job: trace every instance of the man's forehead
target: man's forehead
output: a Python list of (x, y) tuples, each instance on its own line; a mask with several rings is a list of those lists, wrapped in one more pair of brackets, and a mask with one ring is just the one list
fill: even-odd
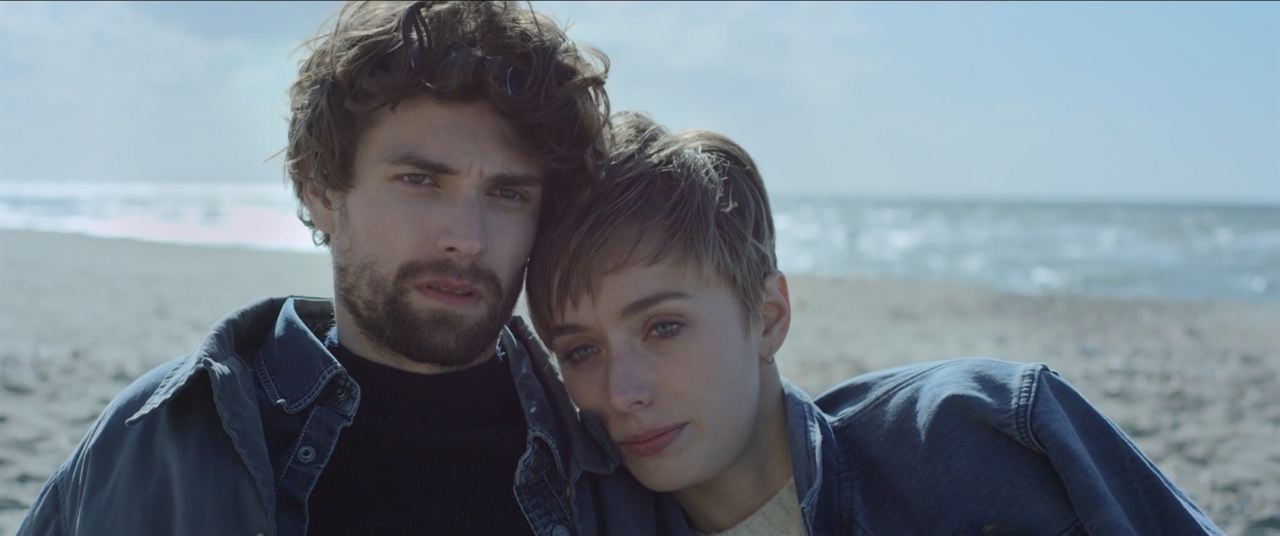
[(371, 152), (370, 156), (380, 162), (394, 163), (428, 161), (446, 165), (457, 171), (465, 167), (478, 167), (490, 170), (488, 174), (542, 174), (542, 160), (527, 150), (520, 142), (513, 127), (490, 104), (483, 102), (441, 102), (428, 96), (400, 102), (394, 109), (389, 106), (379, 110), (361, 137), (360, 147)]

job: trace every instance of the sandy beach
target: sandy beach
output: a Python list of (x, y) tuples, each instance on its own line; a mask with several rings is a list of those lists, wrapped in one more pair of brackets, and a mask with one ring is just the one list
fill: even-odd
[[(860, 372), (915, 362), (967, 356), (983, 356), (1050, 364), (1136, 440), (1137, 444), (1229, 534), (1280, 534), (1280, 304), (1188, 303), (1021, 296), (981, 289), (897, 282), (790, 278), (795, 317), (790, 337), (779, 358), (785, 375), (813, 394)], [(159, 244), (32, 232), (0, 231), (0, 483), (0, 534), (12, 534), (44, 481), (72, 450), (109, 399), (137, 376), (159, 363), (190, 352), (213, 323), (227, 313), (265, 296), (331, 294), (329, 261), (326, 255)]]

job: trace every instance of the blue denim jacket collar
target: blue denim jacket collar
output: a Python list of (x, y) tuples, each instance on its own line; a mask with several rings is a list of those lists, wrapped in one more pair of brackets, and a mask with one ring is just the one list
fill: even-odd
[[(193, 359), (188, 359), (163, 381), (153, 395), (130, 420), (140, 418), (169, 399), (187, 385), (194, 374), (212, 362), (232, 358), (246, 333), (255, 325), (272, 325), (273, 333), (260, 335), (264, 340), (257, 368), (259, 380), (271, 401), (288, 413), (299, 413), (314, 403), (336, 379), (352, 390), (353, 411), (360, 398), (359, 388), (316, 335), (332, 320), (332, 301), (320, 298), (290, 297), (264, 301), (224, 320), (208, 335)], [(576, 412), (545, 351), (532, 335), (532, 331), (521, 318), (514, 316), (500, 335), (500, 342), (508, 359), (525, 415), (529, 437), (541, 440), (552, 453), (558, 471), (574, 479), (583, 471), (599, 474), (610, 474), (619, 464), (616, 455), (599, 447), (602, 443), (578, 426)]]
[(276, 298), (259, 302), (243, 310), (235, 312), (219, 321), (211, 332), (204, 338), (194, 353), (182, 362), (163, 379), (144, 404), (126, 420), (126, 424), (131, 424), (141, 419), (171, 399), (188, 385), (196, 373), (215, 368), (219, 364), (238, 358), (237, 348), (243, 344), (243, 335), (253, 327), (270, 321), (281, 309), (282, 304), (287, 306), (287, 298)]
[(211, 384), (214, 404), (227, 432), (254, 480), (267, 513), (274, 512), (276, 497), (272, 483), (272, 470), (264, 445), (261, 441), (261, 424), (254, 401), (254, 388), (247, 365), (249, 361), (240, 356), (239, 349), (246, 346), (255, 338), (254, 328), (270, 322), (287, 300), (281, 298), (262, 301), (226, 317), (208, 334), (193, 354), (182, 361), (164, 377), (140, 408), (125, 420), (125, 425), (130, 426), (145, 418), (183, 391), (199, 373), (207, 374)]
[[(214, 496), (234, 507), (223, 528), (237, 527), (231, 532), (301, 534), (306, 528), (306, 494), (323, 470), (323, 464), (293, 463), (306, 441), (331, 450), (346, 419), (349, 423), (360, 395), (358, 388), (321, 342), (333, 315), (329, 300), (302, 298), (273, 298), (246, 307), (220, 320), (194, 353), (154, 369), (116, 398), (64, 470), (48, 483), (26, 526), (55, 526), (62, 522), (59, 512), (75, 512), (76, 519), (94, 525), (134, 527), (133, 533), (155, 533), (180, 525), (185, 533), (213, 530), (198, 506)], [(523, 322), (516, 318), (500, 333), (500, 348), (508, 361), (527, 421), (527, 449), (516, 470), (515, 494), (533, 529), (540, 534), (559, 534), (577, 523), (585, 535), (604, 527), (636, 526), (643, 518), (627, 519), (610, 515), (585, 472), (606, 476), (617, 467), (616, 458), (606, 455), (580, 423), (548, 356)], [(131, 491), (171, 510), (166, 516), (134, 516), (115, 508), (100, 508), (80, 500), (110, 489)], [(163, 466), (149, 467), (144, 460), (116, 463), (138, 447), (163, 453)], [(200, 471), (187, 471), (174, 462), (186, 455), (209, 458)], [(198, 412), (198, 419), (173, 419), (167, 412), (181, 400), (181, 412)], [(152, 485), (156, 474), (164, 474), (162, 486)], [(263, 434), (277, 431), (273, 444)], [(169, 434), (173, 429), (199, 433)], [(648, 494), (626, 493), (628, 499)], [(219, 441), (224, 432), (231, 443)], [(95, 448), (100, 456), (86, 455)]]
[(328, 299), (292, 297), (282, 306), (273, 328), (273, 333), (267, 336), (259, 357), (258, 378), (269, 400), (289, 414), (297, 414), (313, 404), (335, 379), (350, 387), (353, 401), (352, 415), (360, 399), (359, 386), (350, 380), (345, 370), (327, 349), (318, 334), (327, 332), (332, 324), (333, 312), (332, 303)]
[[(834, 437), (830, 422), (813, 401), (808, 394), (785, 378), (782, 379), (786, 410), (789, 445), (792, 469), (798, 497), (808, 534), (825, 533), (826, 529), (823, 525), (834, 516), (838, 519), (848, 518), (850, 501), (840, 496), (842, 489), (847, 488), (854, 475), (848, 474), (848, 466), (842, 459), (842, 454), (834, 446)], [(838, 480), (833, 482), (824, 481), (834, 477)]]
[(586, 419), (583, 423), (587, 430), (578, 425), (579, 417), (558, 375), (552, 365), (550, 356), (536, 340), (531, 329), (522, 318), (514, 316), (500, 335), (500, 343), (509, 361), (519, 398), (523, 406), (529, 437), (541, 439), (552, 452), (559, 471), (575, 481), (583, 471), (598, 474), (611, 474), (620, 462), (616, 454), (602, 446), (611, 444), (607, 441), (600, 441), (598, 430), (591, 428), (592, 421)]

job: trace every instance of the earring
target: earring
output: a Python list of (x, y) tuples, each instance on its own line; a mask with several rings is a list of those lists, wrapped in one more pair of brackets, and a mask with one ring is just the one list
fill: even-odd
[(774, 364), (775, 362), (775, 356), (771, 354), (763, 359), (766, 364)]

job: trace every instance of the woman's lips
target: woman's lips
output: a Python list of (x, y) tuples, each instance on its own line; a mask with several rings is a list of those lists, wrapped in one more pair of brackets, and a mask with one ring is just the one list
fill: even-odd
[(679, 436), (687, 424), (687, 423), (648, 431), (633, 435), (623, 441), (618, 442), (619, 446), (630, 455), (643, 458), (659, 454)]

